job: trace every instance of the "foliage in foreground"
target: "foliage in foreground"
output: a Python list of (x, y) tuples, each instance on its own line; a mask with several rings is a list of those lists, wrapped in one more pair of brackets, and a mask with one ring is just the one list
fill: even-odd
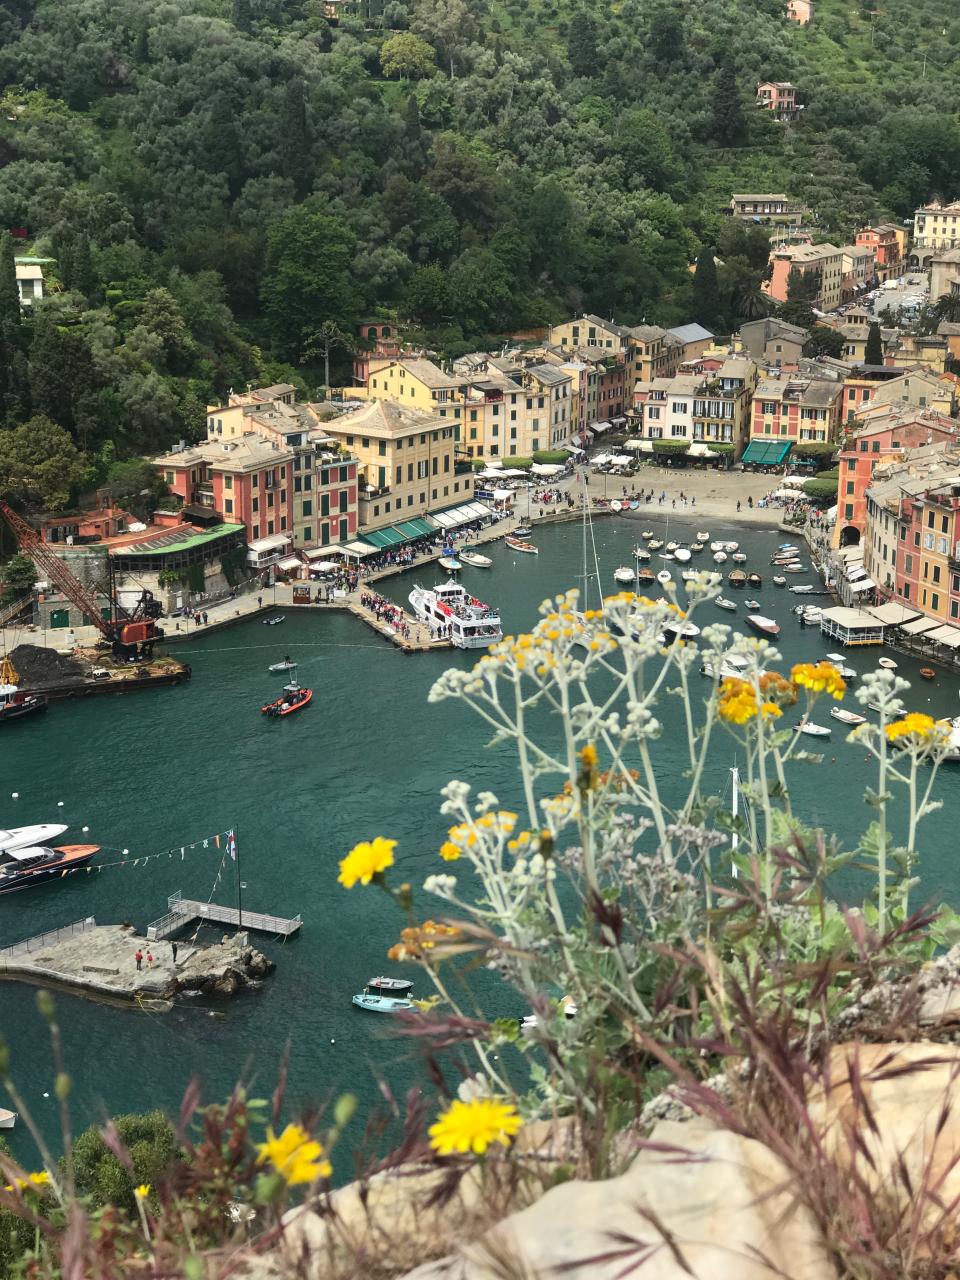
[[(716, 574), (688, 583), (689, 610), (622, 592), (597, 611), (577, 612), (575, 592), (547, 602), (532, 634), (504, 640), (467, 672), (450, 670), (436, 683), (431, 699), (459, 698), (490, 726), (494, 745), (517, 753), (518, 812), (456, 780), (446, 785), (442, 809), (451, 824), (422, 892), (439, 905), (428, 919), (416, 912), (413, 889), (392, 881), (404, 864), (397, 842), (383, 835), (359, 842), (340, 862), (342, 890), (390, 893), (404, 922), (390, 958), (421, 965), (436, 993), (396, 1024), (399, 1034), (420, 1043), (442, 1101), (410, 1097), (405, 1115), (385, 1092), (404, 1130), (399, 1148), (366, 1166), (369, 1173), (417, 1164), (436, 1173), (441, 1200), (469, 1173), (498, 1174), (480, 1188), (541, 1186), (553, 1176), (606, 1177), (644, 1140), (637, 1119), (645, 1102), (670, 1082), (686, 1105), (764, 1143), (782, 1159), (843, 1274), (858, 1280), (930, 1280), (960, 1260), (940, 1197), (943, 1173), (924, 1169), (911, 1194), (830, 1141), (811, 1100), (843, 1075), (831, 1053), (836, 1026), (875, 985), (908, 975), (959, 934), (952, 911), (916, 912), (921, 820), (937, 806), (932, 793), (948, 736), (929, 716), (904, 709), (905, 681), (880, 669), (864, 678), (856, 698), (879, 706), (879, 724), (859, 725), (850, 738), (877, 763), (877, 786), (865, 796), (874, 820), (850, 849), (805, 825), (790, 799), (794, 770), (817, 763), (785, 720), (843, 700), (848, 691), (839, 670), (827, 661), (779, 671), (776, 647), (712, 623), (669, 644), (670, 628), (688, 628), (720, 590)], [(281, 1212), (302, 1196), (327, 1215), (331, 1154), (353, 1109), (344, 1098), (330, 1117), (310, 1115), (282, 1124), (282, 1084), (270, 1103), (248, 1099), (239, 1087), (225, 1106), (200, 1110), (192, 1088), (173, 1130), (156, 1117), (119, 1122), (71, 1143), (66, 1108), (70, 1082), (59, 1060), (59, 1034), (48, 997), (40, 1005), (51, 1023), (66, 1154), (56, 1163), (37, 1135), (42, 1167), (30, 1173), (0, 1157), (8, 1188), (0, 1193), (0, 1236), (31, 1276), (114, 1276), (140, 1258), (157, 1274), (199, 1275), (201, 1254), (225, 1259), (241, 1247), (270, 1250), (282, 1233)], [(480, 965), (499, 974), (532, 1011), (525, 1024), (484, 1021), (459, 995)], [(568, 1166), (530, 1168), (518, 1138), (533, 1119), (566, 1117), (577, 1137)], [(685, 752), (683, 796), (667, 806), (658, 781), (666, 723)], [(393, 1274), (388, 1240), (382, 1257), (337, 1250), (324, 1263), (330, 1277)], [(713, 759), (742, 760), (738, 810), (708, 782)], [(839, 871), (856, 869), (870, 890), (855, 906), (836, 902), (827, 887)], [(870, 1128), (870, 1099), (850, 1066), (855, 1114)], [(14, 1105), (28, 1118), (5, 1060), (0, 1065)], [(891, 1060), (875, 1066), (875, 1080), (902, 1070)], [(904, 1000), (889, 1031), (910, 1023)], [(725, 665), (732, 656), (745, 661), (736, 676)]]

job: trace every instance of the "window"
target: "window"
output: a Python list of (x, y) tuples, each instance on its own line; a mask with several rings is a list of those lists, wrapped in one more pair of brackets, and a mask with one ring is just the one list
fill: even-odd
[(937, 593), (931, 593), (931, 607), (934, 611), (938, 610), (939, 606), (939, 597)]
[(227, 473), (224, 477), (224, 488), (227, 490), (233, 490), (233, 476)]
[(947, 554), (948, 548), (948, 540), (944, 537), (939, 537), (936, 539), (937, 549), (940, 554)]
[(845, 519), (849, 520), (853, 519), (853, 504), (845, 504)]
[(233, 499), (226, 499), (224, 502), (224, 509), (226, 514), (233, 514)]
[(927, 525), (930, 529), (934, 527), (935, 514), (932, 510), (927, 513)]
[(312, 517), (312, 500), (305, 500), (303, 503), (303, 508), (302, 513), (303, 517)]
[(387, 442), (382, 440), (378, 442), (378, 456), (386, 456), (387, 450)]
[(924, 548), (928, 550), (932, 550), (934, 546), (934, 535), (930, 533), (925, 533), (924, 535), (923, 542)]
[(850, 495), (854, 494), (855, 490), (855, 481), (848, 481), (846, 487), (846, 493)]

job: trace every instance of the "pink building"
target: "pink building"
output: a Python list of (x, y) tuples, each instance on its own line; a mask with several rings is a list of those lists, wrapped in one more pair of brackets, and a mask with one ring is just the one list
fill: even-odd
[(800, 25), (806, 25), (810, 23), (813, 17), (813, 0), (787, 0), (787, 8), (786, 15), (788, 20)]
[(796, 88), (791, 82), (761, 82), (757, 87), (756, 93), (758, 105), (772, 112), (777, 120), (784, 121), (796, 120), (799, 110), (796, 100)]

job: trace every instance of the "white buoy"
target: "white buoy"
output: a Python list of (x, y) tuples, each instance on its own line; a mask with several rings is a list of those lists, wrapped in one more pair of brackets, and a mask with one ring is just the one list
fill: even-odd
[(334, 1044), (336, 1043), (335, 1038), (331, 1038), (330, 1044)]
[(64, 803), (62, 800), (57, 802), (59, 808), (60, 807), (64, 807)]
[(49, 1092), (44, 1091), (43, 1096), (45, 1098), (49, 1098), (50, 1096)]
[(88, 833), (89, 831), (89, 826), (83, 826), (82, 829), (82, 833)]
[(122, 851), (122, 855), (126, 857), (129, 853), (129, 848), (124, 848)]
[(13, 792), (11, 796), (11, 798), (15, 800), (19, 798), (19, 792)]

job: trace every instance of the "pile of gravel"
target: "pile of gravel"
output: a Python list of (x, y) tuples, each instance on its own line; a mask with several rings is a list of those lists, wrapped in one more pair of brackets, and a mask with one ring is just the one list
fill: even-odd
[(63, 655), (50, 648), (27, 644), (23, 644), (16, 647), (9, 655), (22, 687), (48, 687), (61, 683), (66, 683), (88, 675), (88, 665), (69, 655)]

